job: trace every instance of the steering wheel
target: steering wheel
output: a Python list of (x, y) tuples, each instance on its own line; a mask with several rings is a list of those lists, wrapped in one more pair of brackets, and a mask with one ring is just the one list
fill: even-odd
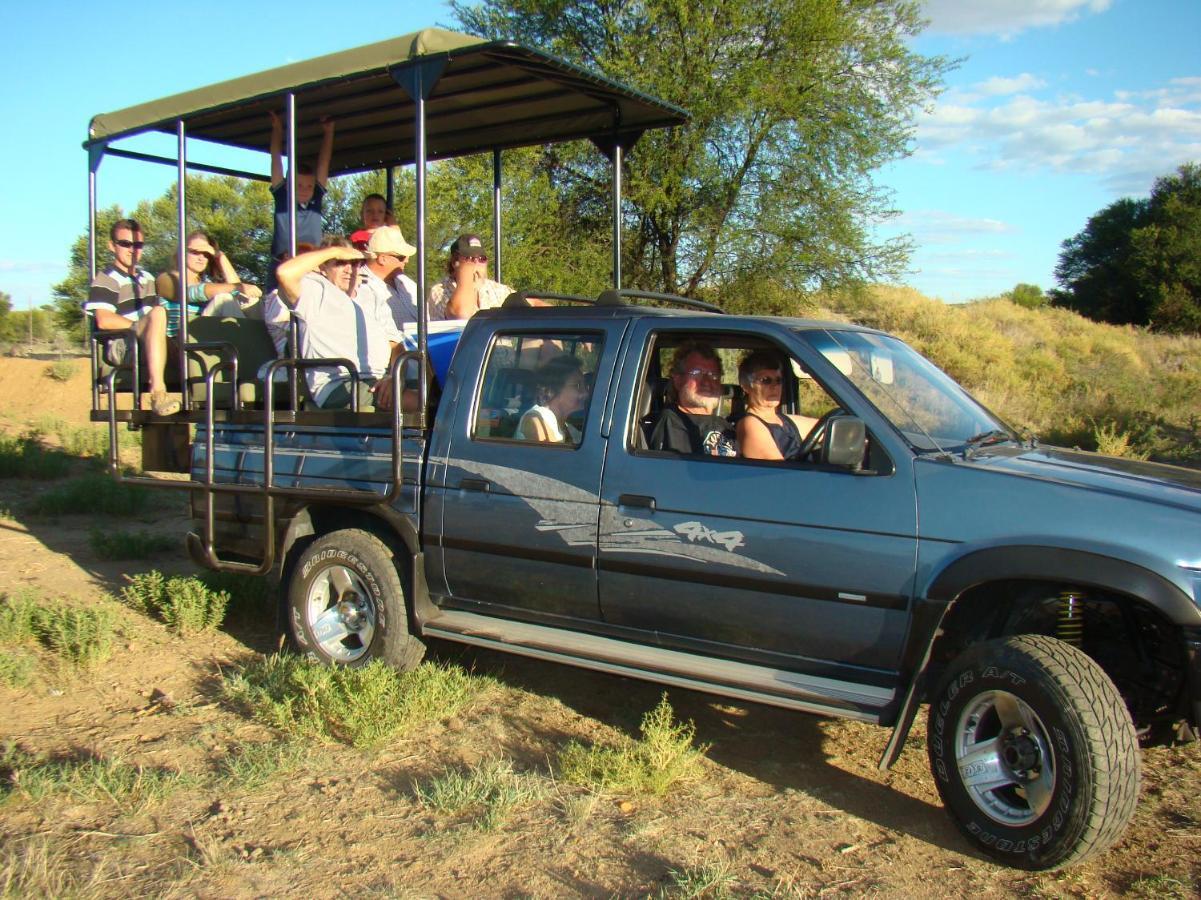
[(803, 440), (800, 448), (794, 458), (798, 460), (806, 460), (814, 453), (823, 438), (829, 422), (834, 416), (846, 414), (841, 407), (835, 407), (820, 417)]

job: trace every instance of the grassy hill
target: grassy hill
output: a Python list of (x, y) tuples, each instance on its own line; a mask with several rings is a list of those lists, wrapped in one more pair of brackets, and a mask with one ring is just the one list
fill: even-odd
[(1030, 429), (1044, 442), (1201, 467), (1201, 338), (1154, 334), (1140, 329), (1099, 324), (1063, 309), (1026, 309), (1001, 298), (950, 306), (911, 289), (880, 286), (861, 293), (827, 297), (813, 315), (848, 320), (895, 333), (923, 353), (1013, 425)]

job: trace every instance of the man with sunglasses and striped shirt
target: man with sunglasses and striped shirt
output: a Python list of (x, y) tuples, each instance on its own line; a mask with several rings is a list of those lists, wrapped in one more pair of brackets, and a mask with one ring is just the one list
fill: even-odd
[[(95, 329), (106, 332), (132, 330), (141, 345), (141, 363), (149, 381), (151, 408), (156, 415), (165, 416), (179, 412), (181, 401), (167, 395), (164, 374), (167, 357), (167, 314), (157, 295), (153, 276), (138, 266), (144, 244), (141, 226), (135, 219), (120, 219), (111, 226), (108, 246), (113, 258), (112, 266), (97, 275), (92, 284), (83, 310), (92, 317)], [(125, 344), (114, 344), (109, 353), (119, 361)]]

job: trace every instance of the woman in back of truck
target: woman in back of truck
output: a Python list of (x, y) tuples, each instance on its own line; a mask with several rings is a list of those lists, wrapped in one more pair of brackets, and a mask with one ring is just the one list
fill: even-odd
[[(186, 305), (191, 314), (242, 317), (246, 314), (244, 308), (261, 299), (261, 291), (256, 285), (245, 282), (239, 277), (232, 264), (207, 233), (197, 230), (188, 234), (185, 243)], [(180, 312), (178, 271), (172, 270), (160, 274), (156, 280), (156, 290), (168, 311), (168, 336), (174, 336), (179, 328)]]

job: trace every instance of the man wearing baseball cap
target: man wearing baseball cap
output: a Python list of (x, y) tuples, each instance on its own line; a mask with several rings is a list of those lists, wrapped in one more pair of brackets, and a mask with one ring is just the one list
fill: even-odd
[(381, 226), (372, 231), (366, 247), (367, 264), (360, 270), (359, 294), (371, 297), (388, 308), (397, 329), (403, 331), (405, 324), (417, 322), (417, 288), (415, 282), (404, 273), (408, 258), (416, 253), (416, 248), (405, 241), (399, 226)]
[(431, 288), (428, 299), (428, 316), (431, 321), (447, 319), (467, 319), (480, 310), (500, 306), (512, 291), (510, 287), (490, 279), (487, 272), (488, 255), (481, 238), (473, 234), (463, 234), (451, 246), (445, 277)]

